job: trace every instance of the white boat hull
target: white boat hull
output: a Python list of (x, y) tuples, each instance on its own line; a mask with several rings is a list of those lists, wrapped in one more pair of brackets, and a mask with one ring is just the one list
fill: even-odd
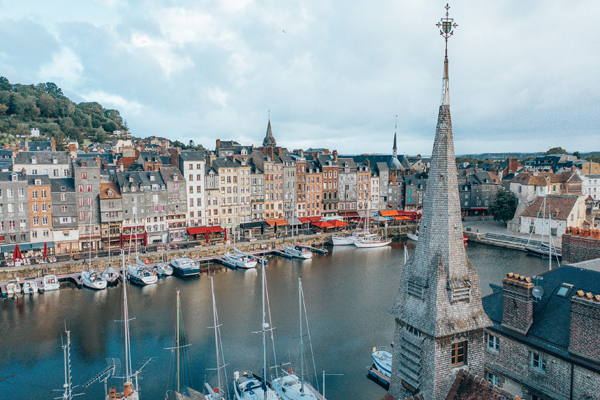
[(23, 294), (30, 294), (37, 293), (39, 292), (39, 288), (37, 282), (33, 280), (29, 281), (27, 279), (24, 283), (23, 281), (22, 290)]
[(383, 247), (389, 245), (391, 242), (391, 240), (358, 240), (354, 242), (354, 245), (359, 248), (370, 248)]
[(274, 389), (282, 400), (295, 400), (299, 399), (310, 400), (319, 400), (324, 399), (311, 385), (306, 382), (300, 383), (300, 379), (294, 374), (290, 374), (279, 378), (274, 379), (272, 383)]
[(89, 288), (96, 290), (101, 290), (106, 289), (107, 283), (105, 279), (100, 275), (95, 272), (90, 273), (89, 271), (83, 271), (81, 275), (81, 281), (83, 285)]
[(336, 246), (350, 245), (354, 244), (355, 237), (349, 236), (345, 237), (341, 236), (333, 236), (332, 239), (333, 245)]
[(376, 369), (387, 377), (391, 377), (391, 369), (392, 355), (390, 352), (383, 350), (377, 350), (372, 353), (372, 358), (375, 365)]
[(42, 288), (45, 292), (59, 290), (60, 288), (60, 284), (56, 276), (52, 275), (47, 275), (43, 278), (41, 286)]
[(158, 278), (156, 274), (146, 267), (130, 266), (128, 268), (128, 275), (131, 282), (142, 286), (156, 284)]
[(255, 259), (239, 254), (234, 254), (228, 253), (223, 256), (224, 260), (236, 266), (237, 268), (248, 269), (256, 268), (257, 262)]
[(312, 252), (305, 250), (299, 250), (295, 248), (287, 246), (283, 246), (283, 251), (287, 254), (293, 257), (301, 259), (311, 259), (312, 257)]
[(412, 233), (408, 233), (407, 236), (410, 240), (417, 241), (418, 241), (418, 235)]

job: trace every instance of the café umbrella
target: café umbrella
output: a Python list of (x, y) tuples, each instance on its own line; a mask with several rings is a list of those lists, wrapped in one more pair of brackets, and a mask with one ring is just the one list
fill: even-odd
[(13, 254), (13, 261), (15, 261), (17, 259), (23, 259), (22, 254), (20, 250), (18, 245), (15, 245), (15, 248)]

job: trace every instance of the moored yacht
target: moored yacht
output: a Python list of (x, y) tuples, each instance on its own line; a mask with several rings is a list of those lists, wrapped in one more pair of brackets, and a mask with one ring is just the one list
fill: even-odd
[(332, 241), (334, 246), (345, 245), (350, 245), (354, 244), (354, 242), (364, 236), (369, 234), (370, 232), (366, 230), (361, 230), (363, 231), (356, 231), (354, 232), (350, 235), (336, 235), (332, 236)]
[(372, 234), (361, 238), (355, 241), (354, 245), (359, 248), (370, 248), (388, 246), (391, 242), (391, 240), (387, 240), (383, 239), (379, 236)]
[(234, 253), (227, 253), (223, 256), (224, 260), (234, 265), (238, 268), (249, 269), (256, 268), (257, 262), (255, 258), (249, 256), (242, 252), (239, 252), (236, 248)]
[(81, 281), (83, 285), (89, 288), (97, 290), (102, 290), (107, 287), (107, 283), (105, 279), (99, 274), (93, 270), (88, 271), (82, 271), (81, 276)]
[(130, 265), (127, 269), (128, 276), (131, 282), (143, 286), (147, 285), (156, 284), (158, 278), (156, 273), (149, 268), (145, 266), (139, 265)]
[(391, 378), (391, 371), (392, 355), (389, 349), (381, 348), (373, 348), (372, 358), (376, 369), (384, 375)]
[(189, 258), (184, 257), (180, 258), (176, 258), (170, 261), (172, 266), (173, 266), (174, 272), (178, 275), (182, 277), (186, 277), (190, 276), (199, 275), (199, 266), (197, 262)]
[(113, 268), (109, 266), (107, 269), (102, 272), (102, 276), (107, 282), (107, 286), (114, 286), (118, 284), (119, 275), (117, 271)]
[(164, 263), (160, 263), (155, 266), (152, 269), (157, 272), (160, 277), (172, 276), (173, 272), (173, 267), (172, 267), (168, 264)]
[(268, 400), (280, 400), (280, 398), (269, 383), (264, 381), (261, 377), (251, 372), (244, 372), (242, 375), (237, 370), (234, 374), (234, 391), (236, 400), (262, 400), (266, 398)]
[(6, 286), (6, 293), (8, 297), (13, 297), (21, 293), (21, 286), (19, 282), (17, 281), (9, 281)]
[(29, 294), (38, 293), (39, 289), (38, 284), (35, 278), (25, 279), (22, 285), (22, 290), (23, 294)]
[(301, 382), (301, 379), (293, 373), (288, 373), (283, 376), (272, 380), (272, 386), (281, 399), (286, 400), (296, 400), (301, 399), (308, 400), (313, 399), (320, 400), (324, 400), (324, 397), (319, 394), (308, 382)]
[(45, 275), (42, 280), (41, 287), (43, 291), (50, 291), (59, 290), (60, 288), (60, 284), (56, 276), (54, 275)]
[(312, 257), (312, 252), (306, 249), (299, 249), (289, 246), (283, 246), (283, 252), (293, 257), (303, 259), (311, 259)]

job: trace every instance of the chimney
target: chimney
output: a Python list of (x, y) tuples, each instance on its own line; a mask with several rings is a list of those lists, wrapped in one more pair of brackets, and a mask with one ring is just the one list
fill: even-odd
[(579, 290), (571, 298), (570, 333), (568, 352), (573, 354), (600, 362), (600, 295), (595, 295)]
[(52, 151), (56, 151), (56, 143), (54, 138), (51, 138), (51, 145)]
[(366, 160), (366, 164), (369, 169), (370, 167), (370, 159), (367, 158)]
[(508, 328), (524, 335), (526, 335), (533, 322), (533, 297), (532, 292), (534, 285), (529, 277), (520, 276), (509, 272), (503, 280), (503, 302), (502, 327)]
[(301, 150), (298, 150), (298, 153), (299, 157), (304, 157), (304, 153), (303, 149), (299, 149)]
[(220, 146), (221, 141), (220, 139), (216, 139), (216, 150), (217, 152)]
[(336, 161), (337, 163), (338, 158), (338, 154), (337, 150), (333, 150), (333, 155), (334, 161)]

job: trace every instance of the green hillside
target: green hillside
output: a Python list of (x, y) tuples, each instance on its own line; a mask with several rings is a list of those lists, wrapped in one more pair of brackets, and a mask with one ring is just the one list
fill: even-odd
[(77, 104), (68, 99), (57, 85), (51, 82), (32, 85), (11, 84), (7, 78), (0, 76), (0, 144), (10, 143), (16, 140), (18, 136), (30, 136), (30, 128), (39, 128), (41, 135), (54, 138), (56, 142), (58, 151), (65, 149), (66, 139), (76, 139), (82, 146), (85, 139), (102, 143), (113, 140), (113, 131), (118, 130), (127, 130), (126, 123), (121, 116), (118, 110), (110, 109), (104, 109), (98, 102), (84, 102)]

